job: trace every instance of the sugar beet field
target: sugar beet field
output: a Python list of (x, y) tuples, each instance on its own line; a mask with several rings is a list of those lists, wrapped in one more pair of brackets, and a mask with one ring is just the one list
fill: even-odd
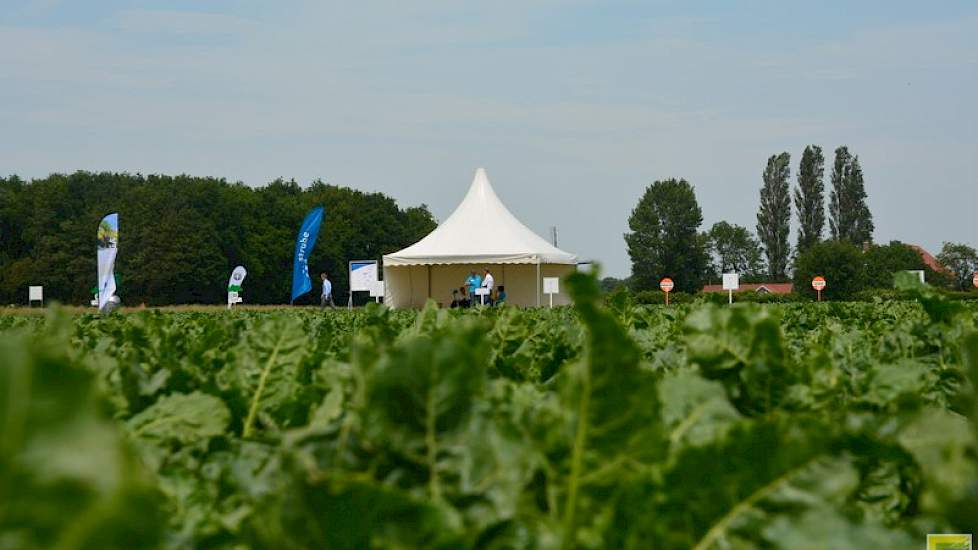
[(746, 549), (751, 548), (923, 548), (926, 533), (971, 533), (978, 524), (978, 303), (951, 302), (922, 286), (913, 290), (915, 300), (871, 303), (689, 305), (650, 308), (600, 296), (594, 279), (576, 274), (568, 281), (574, 308), (393, 311), (373, 306), (358, 310), (148, 311), (102, 316), (64, 312), (0, 317), (0, 549), (271, 548), (526, 548)]

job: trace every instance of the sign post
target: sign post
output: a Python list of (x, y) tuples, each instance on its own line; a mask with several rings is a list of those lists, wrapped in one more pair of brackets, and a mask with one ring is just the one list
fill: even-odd
[(374, 281), (374, 282), (370, 290), (370, 296), (375, 298), (376, 303), (380, 303), (381, 298), (385, 296), (385, 284), (384, 280)]
[[(359, 291), (372, 292), (378, 280), (378, 262), (375, 260), (355, 260), (349, 262), (349, 286), (350, 290), (348, 302), (348, 307), (352, 310), (353, 302), (353, 293)], [(375, 297), (373, 293), (370, 296)]]
[(559, 294), (559, 277), (543, 277), (543, 290), (545, 294), (549, 295), (549, 307), (552, 308), (553, 306), (553, 298), (554, 294)]
[(43, 286), (29, 286), (29, 307), (31, 307), (34, 301), (40, 301), (43, 308)]
[(817, 292), (817, 301), (820, 302), (821, 300), (821, 292), (826, 286), (826, 280), (821, 276), (815, 276), (812, 280), (812, 286)]
[(661, 280), (659, 285), (661, 290), (665, 293), (665, 305), (669, 307), (669, 296), (674, 287), (674, 283), (671, 278), (666, 277)]
[(732, 293), (739, 289), (739, 274), (735, 273), (726, 273), (722, 275), (722, 288), (728, 291), (728, 304), (732, 304)]

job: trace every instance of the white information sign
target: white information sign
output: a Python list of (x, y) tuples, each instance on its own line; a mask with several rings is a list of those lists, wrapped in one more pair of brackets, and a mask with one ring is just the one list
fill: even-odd
[(543, 277), (543, 292), (549, 296), (549, 305), (552, 309), (553, 305), (553, 294), (559, 294), (559, 277)]
[(722, 288), (728, 291), (728, 303), (732, 305), (732, 293), (739, 289), (739, 274), (735, 273), (726, 273), (722, 275)]
[(29, 286), (29, 302), (38, 301), (43, 301), (43, 286)]
[(370, 296), (376, 298), (383, 297), (385, 294), (385, 284), (383, 280), (379, 281), (375, 281), (370, 289)]
[(920, 283), (924, 284), (926, 282), (925, 279), (925, 271), (923, 270), (909, 270), (908, 272), (918, 276)]
[(543, 292), (546, 294), (559, 294), (559, 277), (543, 277)]
[(374, 260), (363, 260), (361, 261), (351, 261), (349, 264), (349, 279), (351, 292), (361, 291), (365, 291), (369, 292), (378, 279), (378, 263)]
[(726, 273), (722, 275), (722, 290), (731, 290), (735, 291), (739, 289), (739, 274), (735, 273)]
[(230, 310), (234, 304), (242, 303), (244, 299), (240, 297), (238, 291), (230, 291), (226, 294), (228, 294), (228, 301), (227, 306)]

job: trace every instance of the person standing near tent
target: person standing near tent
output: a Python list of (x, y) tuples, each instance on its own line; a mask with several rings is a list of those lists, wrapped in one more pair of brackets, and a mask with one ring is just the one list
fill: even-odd
[(466, 279), (465, 283), (468, 288), (468, 291), (470, 303), (475, 304), (477, 298), (475, 293), (476, 289), (481, 287), (482, 283), (482, 278), (473, 270)]
[(335, 309), (335, 304), (332, 297), (332, 285), (328, 277), (326, 272), (321, 273), (322, 284), (321, 305), (320, 310), (324, 309), (328, 302), (329, 306)]
[(486, 299), (491, 306), (492, 300), (492, 295), (494, 287), (494, 278), (491, 273), (489, 268), (486, 267), (484, 276), (481, 283), (482, 287), (483, 287), (488, 289), (488, 295)]

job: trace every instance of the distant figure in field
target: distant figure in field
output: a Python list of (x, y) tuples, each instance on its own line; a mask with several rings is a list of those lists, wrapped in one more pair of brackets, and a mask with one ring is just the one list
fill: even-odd
[(462, 307), (460, 296), (461, 296), (459, 289), (452, 288), (452, 300), (450, 304), (450, 308), (457, 308)]
[(501, 305), (505, 303), (507, 295), (506, 294), (505, 288), (502, 284), (498, 287), (497, 296), (495, 302), (496, 305)]
[(477, 300), (475, 292), (482, 284), (482, 279), (473, 269), (465, 280), (465, 284), (468, 288), (467, 294), (468, 294), (470, 303), (474, 304)]
[(330, 307), (335, 309), (335, 304), (332, 295), (332, 286), (331, 282), (328, 278), (327, 273), (323, 272), (321, 275), (322, 282), (321, 305), (320, 310), (324, 309), (328, 302)]

